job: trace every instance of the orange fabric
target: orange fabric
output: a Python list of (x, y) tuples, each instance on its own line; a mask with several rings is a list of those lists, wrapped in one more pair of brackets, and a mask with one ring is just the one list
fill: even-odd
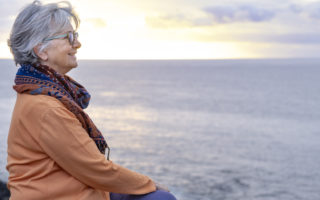
[(11, 193), (11, 200), (29, 199), (36, 200), (50, 199), (59, 200), (70, 200), (74, 199), (79, 200), (109, 200), (109, 192), (132, 194), (143, 194), (155, 191), (155, 185), (151, 179), (141, 174), (129, 170), (116, 164), (111, 161), (106, 160), (105, 156), (100, 153), (92, 139), (88, 135), (72, 112), (66, 109), (63, 104), (54, 98), (43, 95), (39, 95), (17, 94), (17, 99), (13, 114), (8, 137), (8, 148), (7, 169), (9, 173), (8, 187)]

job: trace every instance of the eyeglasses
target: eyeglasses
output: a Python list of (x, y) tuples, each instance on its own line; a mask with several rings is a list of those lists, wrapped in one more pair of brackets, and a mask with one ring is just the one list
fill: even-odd
[(45, 39), (44, 41), (48, 41), (61, 38), (68, 38), (68, 40), (71, 46), (73, 46), (75, 41), (78, 37), (78, 33), (79, 32), (71, 31), (65, 34), (55, 36), (51, 37)]

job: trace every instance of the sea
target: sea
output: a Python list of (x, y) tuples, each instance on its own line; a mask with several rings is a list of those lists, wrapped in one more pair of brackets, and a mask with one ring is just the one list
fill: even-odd
[[(92, 96), (90, 104), (86, 111), (106, 138), (111, 148), (111, 160), (130, 169), (147, 175), (157, 182), (168, 187), (178, 200), (316, 200), (320, 198), (320, 59), (241, 59), (239, 60), (80, 60), (77, 68), (72, 70), (69, 75), (86, 87)], [(7, 181), (6, 161), (7, 135), (16, 95), (12, 88), (14, 78), (17, 68), (12, 60), (0, 60), (1, 73), (0, 78), (0, 180)]]

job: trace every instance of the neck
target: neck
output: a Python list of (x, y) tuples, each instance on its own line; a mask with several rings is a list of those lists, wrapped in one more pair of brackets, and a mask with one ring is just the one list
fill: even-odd
[(67, 70), (63, 68), (59, 67), (48, 62), (41, 62), (41, 65), (45, 65), (51, 68), (61, 74), (64, 75), (71, 70)]

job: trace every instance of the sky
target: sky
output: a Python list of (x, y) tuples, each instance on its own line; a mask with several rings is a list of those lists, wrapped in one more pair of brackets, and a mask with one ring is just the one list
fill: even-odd
[[(82, 45), (78, 52), (78, 59), (234, 59), (257, 58), (320, 58), (320, 0), (179, 0), (69, 0), (80, 17), (79, 39)], [(26, 0), (0, 0), (0, 58), (12, 58), (7, 43), (11, 28), (15, 18), (21, 8), (32, 1)], [(41, 2), (46, 3), (55, 1), (48, 0)]]

